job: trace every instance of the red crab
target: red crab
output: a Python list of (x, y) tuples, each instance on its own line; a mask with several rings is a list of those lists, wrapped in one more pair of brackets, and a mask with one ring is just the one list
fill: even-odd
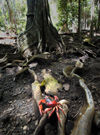
[(49, 118), (53, 113), (55, 110), (59, 121), (60, 123), (60, 117), (58, 112), (59, 110), (60, 109), (63, 113), (64, 115), (64, 112), (62, 108), (61, 107), (62, 105), (58, 102), (56, 101), (58, 101), (58, 97), (56, 96), (53, 97), (49, 96), (45, 96), (45, 98), (40, 100), (39, 103), (39, 110), (41, 115), (48, 112), (48, 111), (52, 111), (49, 113)]

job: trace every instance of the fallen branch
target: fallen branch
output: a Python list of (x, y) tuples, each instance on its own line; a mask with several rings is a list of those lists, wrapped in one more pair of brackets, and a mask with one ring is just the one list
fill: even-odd
[(17, 39), (17, 37), (0, 37), (0, 41), (2, 39)]

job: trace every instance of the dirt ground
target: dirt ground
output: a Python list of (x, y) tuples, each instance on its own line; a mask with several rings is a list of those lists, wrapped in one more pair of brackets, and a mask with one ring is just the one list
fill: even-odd
[[(99, 39), (95, 37), (94, 43), (97, 48), (85, 45), (81, 46), (81, 49), (79, 46), (79, 42), (76, 42), (78, 37), (76, 36), (72, 42), (70, 39), (70, 35), (63, 35), (64, 42), (67, 44), (67, 53), (62, 56), (55, 56), (54, 54), (54, 59), (50, 61), (50, 60), (37, 59), (32, 63), (37, 65), (33, 68), (41, 82), (42, 79), (41, 74), (42, 69), (51, 70), (52, 75), (62, 84), (63, 84), (63, 89), (59, 90), (58, 95), (59, 99), (66, 99), (71, 103), (68, 105), (69, 109), (68, 115), (66, 123), (66, 135), (70, 135), (75, 120), (80, 109), (86, 101), (85, 94), (83, 90), (80, 86), (77, 78), (66, 78), (63, 74), (63, 70), (66, 66), (70, 64), (74, 64), (77, 59), (81, 58), (85, 59), (84, 63), (84, 67), (81, 69), (76, 71), (85, 81), (91, 92), (92, 93), (95, 105), (95, 111), (99, 111), (100, 109), (100, 52), (100, 37)], [(34, 110), (35, 109), (33, 103), (32, 92), (31, 85), (33, 81), (34, 83), (34, 79), (27, 71), (22, 74), (16, 78), (15, 77), (15, 73), (17, 72), (16, 65), (14, 68), (13, 66), (2, 69), (3, 64), (0, 64), (1, 65), (0, 70), (0, 135), (32, 135), (37, 125), (38, 121), (38, 120), (35, 115)], [(8, 53), (11, 59), (12, 55), (16, 50), (13, 46), (6, 46), (1, 44), (0, 47), (2, 50), (0, 48), (0, 58), (1, 58), (5, 55), (2, 55)], [(57, 134), (56, 126), (54, 122), (52, 122), (54, 124), (47, 124), (46, 127), (47, 129), (45, 134), (52, 135)], [(92, 130), (92, 135), (100, 135), (100, 131), (99, 127), (95, 132), (93, 125)], [(52, 121), (52, 117), (51, 120)]]

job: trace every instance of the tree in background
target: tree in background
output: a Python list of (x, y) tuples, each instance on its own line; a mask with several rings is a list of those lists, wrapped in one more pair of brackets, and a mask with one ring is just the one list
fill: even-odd
[(57, 3), (59, 16), (58, 19), (59, 19), (59, 23), (56, 25), (61, 26), (63, 26), (62, 30), (65, 29), (63, 30), (67, 32), (68, 30), (68, 1), (66, 0), (58, 0)]
[(0, 30), (5, 31), (10, 31), (8, 30), (12, 31), (12, 30), (17, 32), (17, 34), (24, 30), (25, 30), (26, 20), (26, 5), (27, 7), (26, 2), (25, 0), (0, 0)]
[[(93, 2), (90, 0), (68, 0), (64, 1), (66, 0), (61, 1), (63, 0), (58, 0), (58, 4), (56, 5), (58, 5), (59, 21), (57, 26), (60, 27), (62, 27), (66, 25), (66, 26), (69, 31), (71, 30), (73, 32), (78, 32), (82, 30), (82, 29), (86, 30), (90, 30), (92, 33), (92, 25), (94, 28), (98, 28), (99, 27), (96, 27), (100, 25), (100, 0), (96, 0), (95, 0), (94, 5), (93, 7)], [(97, 3), (95, 2), (97, 1)]]
[[(9, 0), (6, 0), (7, 6), (8, 8), (9, 18), (11, 29), (15, 29), (16, 34), (17, 32), (17, 28), (16, 15), (16, 11), (15, 4), (15, 0), (12, 1), (12, 5), (14, 6), (11, 6), (11, 0), (9, 3)], [(13, 7), (13, 8), (12, 9), (12, 7)]]
[(81, 30), (81, 0), (78, 0), (78, 31), (79, 37), (80, 39), (80, 35), (81, 33), (80, 34)]
[[(90, 26), (92, 30), (92, 26), (91, 24), (93, 23), (94, 30), (98, 31), (100, 28), (100, 0), (94, 0), (94, 17), (92, 17), (93, 7), (91, 4), (92, 1), (90, 0), (81, 0), (79, 3), (79, 0), (53, 0), (48, 4), (52, 4), (53, 5), (53, 1), (58, 8), (59, 19), (57, 25), (56, 23), (56, 28), (59, 29), (63, 29), (63, 32), (78, 32), (79, 28), (83, 29), (86, 30), (90, 30)], [(26, 22), (26, 7), (27, 5), (26, 0), (0, 0), (0, 30), (7, 30), (16, 29), (14, 30), (18, 32), (16, 33), (19, 33), (24, 30), (25, 30)], [(81, 13), (81, 19), (80, 24), (79, 21), (79, 14)], [(79, 8), (80, 6), (78, 6), (81, 1), (81, 8), (80, 7), (81, 12), (80, 11), (79, 13)], [(93, 22), (92, 20), (91, 18), (93, 18)], [(79, 27), (79, 23), (80, 25), (80, 27)]]
[(93, 28), (94, 16), (94, 0), (91, 0), (91, 21), (90, 34), (91, 39), (93, 36)]
[(100, 0), (98, 0), (97, 4), (98, 6), (98, 32), (100, 29)]

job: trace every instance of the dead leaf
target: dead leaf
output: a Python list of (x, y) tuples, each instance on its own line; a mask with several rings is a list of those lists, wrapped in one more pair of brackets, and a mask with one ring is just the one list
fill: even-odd
[(63, 84), (63, 88), (67, 91), (69, 90), (70, 86), (67, 82), (66, 84)]

